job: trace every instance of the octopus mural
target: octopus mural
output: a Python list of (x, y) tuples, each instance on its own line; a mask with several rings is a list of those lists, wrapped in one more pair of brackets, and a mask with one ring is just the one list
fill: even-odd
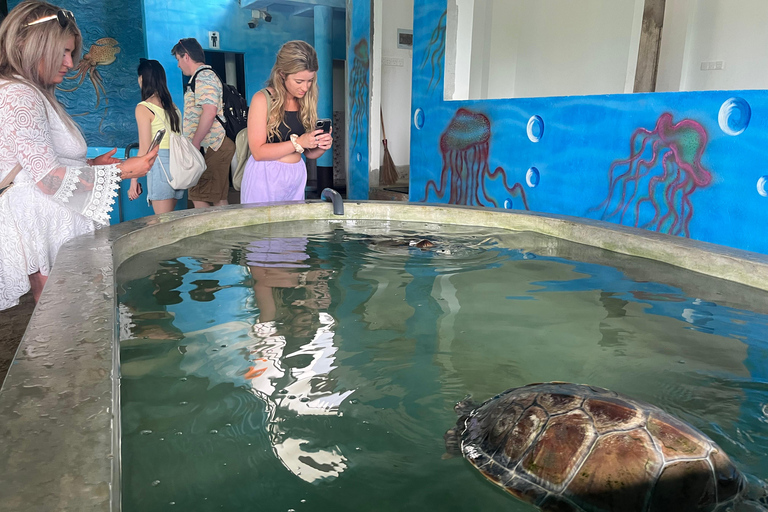
[[(72, 88), (57, 87), (61, 92), (72, 92), (78, 89), (84, 82), (86, 77), (90, 78), (96, 94), (96, 103), (94, 109), (98, 109), (103, 94), (105, 105), (102, 120), (106, 117), (108, 106), (108, 98), (100, 72), (99, 74), (98, 66), (107, 66), (115, 62), (117, 54), (121, 51), (118, 41), (113, 38), (106, 37), (99, 39), (92, 45), (74, 70), (75, 75), (64, 77), (68, 80), (79, 80)], [(87, 112), (79, 115), (86, 115), (91, 112)]]
[(429, 200), (431, 188), (438, 199), (442, 199), (450, 188), (449, 204), (499, 207), (497, 200), (489, 194), (486, 188), (486, 182), (501, 179), (503, 186), (511, 196), (520, 198), (525, 209), (529, 209), (524, 189), (520, 183), (516, 183), (511, 187), (507, 186), (506, 172), (499, 166), (491, 173), (488, 161), (491, 130), (490, 120), (484, 115), (461, 108), (457, 112), (440, 139), (440, 150), (443, 161), (439, 187), (434, 180), (429, 180), (426, 185), (424, 201)]
[(369, 48), (367, 39), (362, 39), (354, 46), (354, 55), (352, 68), (350, 73), (351, 109), (351, 123), (350, 132), (353, 148), (357, 143), (358, 137), (362, 137), (367, 121), (368, 78), (369, 66)]
[(446, 21), (447, 11), (444, 11), (440, 17), (435, 27), (432, 32), (430, 40), (427, 45), (425, 51), (424, 58), (421, 65), (422, 71), (429, 62), (431, 73), (427, 89), (430, 93), (439, 85), (442, 79), (446, 40)]
[(713, 178), (711, 172), (702, 165), (702, 159), (708, 143), (707, 133), (701, 124), (689, 118), (674, 124), (672, 114), (664, 113), (659, 118), (653, 131), (640, 127), (630, 137), (630, 157), (612, 162), (608, 173), (609, 189), (607, 197), (601, 204), (589, 211), (602, 211), (601, 219), (653, 230), (669, 234), (690, 237), (689, 225), (694, 213), (691, 197), (698, 189), (709, 186)]

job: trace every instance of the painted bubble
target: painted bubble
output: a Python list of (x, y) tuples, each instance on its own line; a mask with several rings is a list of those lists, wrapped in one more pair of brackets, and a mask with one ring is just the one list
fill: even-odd
[(531, 188), (535, 188), (539, 184), (540, 178), (540, 173), (537, 168), (532, 166), (528, 170), (526, 174), (526, 184)]
[(748, 127), (751, 117), (751, 109), (747, 101), (738, 97), (732, 97), (727, 100), (721, 105), (718, 116), (718, 122), (721, 129), (725, 134), (733, 136), (739, 135)]
[(513, 204), (511, 198), (508, 198), (504, 201), (503, 206), (505, 209), (509, 209), (513, 208)]
[(420, 130), (423, 128), (425, 121), (425, 116), (424, 112), (421, 108), (417, 108), (414, 113), (413, 122), (415, 127)]
[(758, 179), (756, 189), (757, 187), (757, 191), (761, 196), (765, 197), (768, 197), (768, 190), (766, 190), (766, 185), (768, 185), (768, 175), (764, 176), (762, 176)]
[(541, 117), (537, 115), (533, 115), (529, 120), (527, 126), (527, 134), (530, 141), (536, 143), (540, 141), (543, 136), (544, 132), (544, 125), (543, 121)]
[(356, 155), (356, 159), (359, 163), (360, 162), (362, 161), (362, 155), (359, 151)]

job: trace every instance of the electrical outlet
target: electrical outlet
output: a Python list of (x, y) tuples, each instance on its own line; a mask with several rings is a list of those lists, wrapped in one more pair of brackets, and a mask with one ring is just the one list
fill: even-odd
[(404, 66), (404, 62), (403, 58), (389, 57), (383, 57), (382, 60), (382, 65), (385, 66), (393, 66), (400, 67)]

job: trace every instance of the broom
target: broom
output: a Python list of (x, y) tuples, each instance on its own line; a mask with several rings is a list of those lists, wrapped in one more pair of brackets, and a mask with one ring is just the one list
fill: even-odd
[(398, 176), (396, 168), (388, 148), (388, 144), (385, 132), (383, 117), (383, 112), (380, 106), (380, 115), (382, 131), (384, 152), (383, 161), (380, 171), (379, 179), (380, 185), (392, 185), (398, 180)]

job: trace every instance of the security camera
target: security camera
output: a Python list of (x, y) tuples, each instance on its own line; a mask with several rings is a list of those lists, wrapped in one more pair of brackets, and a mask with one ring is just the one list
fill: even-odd
[(272, 22), (272, 15), (267, 12), (268, 11), (256, 9), (251, 10), (252, 17), (248, 24), (249, 28), (255, 28), (258, 24), (258, 20), (262, 20), (267, 23)]

